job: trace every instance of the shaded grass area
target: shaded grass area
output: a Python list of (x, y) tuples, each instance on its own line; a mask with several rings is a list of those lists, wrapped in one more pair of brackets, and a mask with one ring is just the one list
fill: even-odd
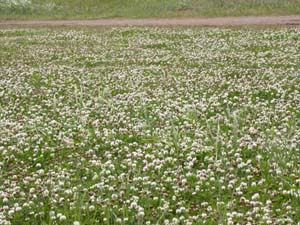
[(130, 0), (87, 0), (85, 1), (75, 0), (0, 0), (0, 19), (4, 20), (15, 19), (84, 19), (107, 18), (134, 18), (179, 17), (207, 17), (228, 16), (271, 15), (288, 15), (300, 13), (300, 0), (210, 0), (148, 0), (144, 1)]

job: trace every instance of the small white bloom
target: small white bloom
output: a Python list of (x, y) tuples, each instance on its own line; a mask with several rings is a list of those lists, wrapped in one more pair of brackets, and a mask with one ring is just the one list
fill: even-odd
[(254, 201), (258, 199), (259, 199), (260, 196), (259, 193), (255, 193), (252, 197), (253, 202)]
[(61, 215), (59, 218), (60, 221), (65, 221), (66, 220), (66, 216), (65, 215)]

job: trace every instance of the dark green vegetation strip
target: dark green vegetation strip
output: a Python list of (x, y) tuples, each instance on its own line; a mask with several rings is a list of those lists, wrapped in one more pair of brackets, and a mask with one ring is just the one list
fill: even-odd
[(140, 18), (185, 17), (208, 17), (260, 15), (288, 15), (300, 13), (300, 0), (148, 0), (144, 1), (130, 0), (87, 0), (83, 1), (79, 0), (0, 0), (0, 19), (79, 19), (112, 18)]

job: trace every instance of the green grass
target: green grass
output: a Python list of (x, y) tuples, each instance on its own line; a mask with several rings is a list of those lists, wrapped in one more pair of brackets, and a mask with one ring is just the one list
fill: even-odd
[(72, 225), (93, 225), (192, 224), (297, 224), (300, 220), (300, 116), (299, 112), (300, 100), (299, 74), (300, 28), (237, 29), (106, 28), (108, 29), (0, 29), (0, 224), (22, 225), (43, 224)]
[(13, 19), (82, 19), (109, 18), (146, 18), (185, 17), (205, 17), (228, 16), (268, 15), (287, 15), (300, 13), (300, 0), (211, 0), (147, 0), (143, 1), (135, 0), (88, 0), (84, 1), (78, 0), (16, 0), (0, 0), (0, 19), (4, 20)]

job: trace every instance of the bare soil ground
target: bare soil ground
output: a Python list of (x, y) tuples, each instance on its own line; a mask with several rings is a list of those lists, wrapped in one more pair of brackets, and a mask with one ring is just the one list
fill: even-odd
[(209, 26), (213, 27), (232, 26), (267, 26), (271, 25), (286, 26), (300, 26), (300, 15), (293, 16), (277, 16), (255, 17), (236, 17), (214, 18), (187, 18), (165, 19), (109, 19), (87, 20), (62, 20), (20, 21), (0, 21), (0, 27), (92, 27), (115, 26), (157, 26), (161, 27), (166, 26)]

